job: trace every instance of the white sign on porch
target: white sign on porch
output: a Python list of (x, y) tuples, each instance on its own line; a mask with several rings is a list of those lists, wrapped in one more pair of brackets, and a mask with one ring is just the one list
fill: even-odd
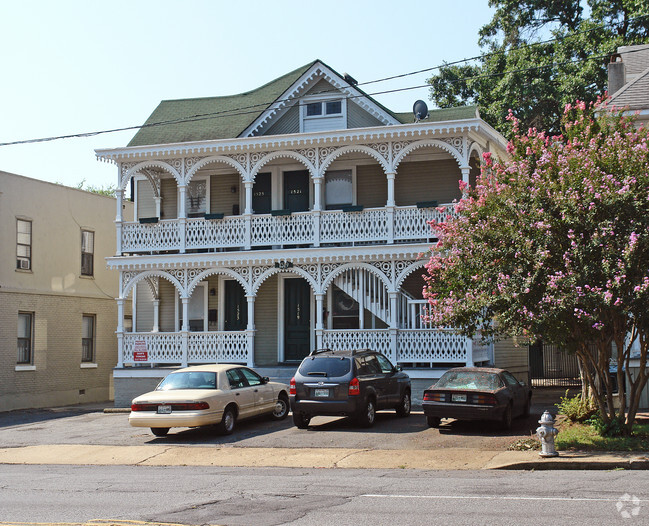
[(148, 359), (147, 343), (146, 340), (136, 340), (134, 343), (133, 357), (134, 361), (147, 361)]

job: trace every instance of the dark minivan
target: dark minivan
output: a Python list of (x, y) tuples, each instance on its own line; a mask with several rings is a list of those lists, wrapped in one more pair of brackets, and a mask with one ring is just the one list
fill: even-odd
[(411, 388), (410, 379), (399, 366), (395, 366), (381, 353), (369, 350), (332, 350), (326, 349), (314, 351), (303, 360), (290, 383), (290, 403), (295, 425), (302, 429), (307, 428), (312, 417), (318, 415), (341, 416), (353, 416), (363, 427), (371, 427), (374, 423), (376, 410), (395, 409), (398, 416), (404, 417), (410, 415), (411, 403)]

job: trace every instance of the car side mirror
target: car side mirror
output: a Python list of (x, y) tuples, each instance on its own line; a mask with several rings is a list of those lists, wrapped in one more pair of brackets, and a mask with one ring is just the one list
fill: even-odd
[(262, 384), (266, 384), (270, 382), (270, 381), (269, 377), (266, 376), (262, 378)]
[(519, 381), (519, 385), (523, 387), (527, 387), (527, 385), (525, 381)]
[(396, 365), (395, 368), (396, 371), (398, 372), (402, 371), (402, 366), (400, 365)]

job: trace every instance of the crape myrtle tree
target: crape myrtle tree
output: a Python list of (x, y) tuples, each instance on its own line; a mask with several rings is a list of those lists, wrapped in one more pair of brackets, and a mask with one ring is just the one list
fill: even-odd
[[(594, 105), (581, 102), (565, 106), (561, 135), (549, 136), (532, 128), (521, 134), (518, 121), (509, 113), (513, 137), (508, 146), (510, 160), (495, 160), (488, 152), (474, 189), (461, 183), (463, 196), (445, 222), (435, 225), (440, 238), (426, 267), (424, 295), (428, 302), (428, 321), (437, 326), (452, 326), (467, 337), (479, 334), (491, 341), (513, 336), (529, 342), (540, 338), (578, 356), (585, 393), (594, 399), (606, 431), (630, 435), (642, 390), (647, 381), (647, 350), (649, 343), (649, 153), (647, 128), (636, 129), (630, 119), (599, 102)], [(635, 380), (628, 374), (632, 343), (637, 340), (640, 348), (640, 369)], [(617, 361), (618, 405), (617, 411), (609, 368), (611, 358)]]

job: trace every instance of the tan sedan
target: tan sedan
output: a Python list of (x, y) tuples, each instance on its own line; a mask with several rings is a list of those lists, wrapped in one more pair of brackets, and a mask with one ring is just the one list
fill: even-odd
[(284, 384), (273, 382), (247, 367), (231, 364), (212, 364), (184, 368), (174, 372), (165, 377), (154, 390), (137, 397), (132, 402), (129, 422), (131, 426), (151, 428), (152, 433), (157, 436), (165, 436), (171, 427), (196, 427), (217, 424), (223, 434), (232, 434), (237, 420), (265, 414), (276, 420), (285, 419), (289, 409), (288, 386)]

